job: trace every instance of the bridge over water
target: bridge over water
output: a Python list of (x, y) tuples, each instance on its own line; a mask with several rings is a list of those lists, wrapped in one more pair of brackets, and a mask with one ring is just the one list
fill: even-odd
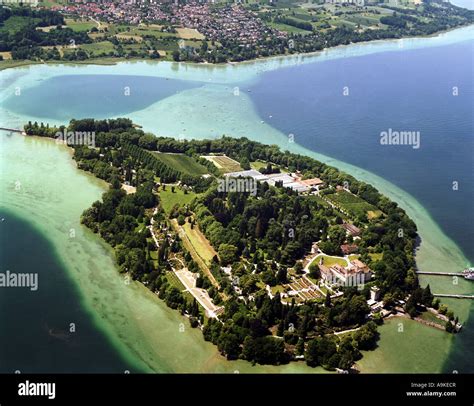
[(415, 272), (418, 274), (425, 275), (432, 275), (451, 276), (455, 276), (464, 277), (464, 274), (461, 272), (438, 272), (420, 271)]

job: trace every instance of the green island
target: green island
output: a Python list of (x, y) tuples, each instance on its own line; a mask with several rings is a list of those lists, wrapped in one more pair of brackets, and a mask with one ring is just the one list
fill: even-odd
[(64, 0), (40, 1), (36, 7), (8, 5), (0, 7), (0, 69), (31, 64), (61, 62), (113, 64), (121, 60), (160, 60), (211, 63), (237, 62), (273, 56), (315, 52), (332, 47), (367, 41), (431, 35), (474, 22), (474, 12), (440, 0), (352, 0), (345, 2), (334, 0), (295, 1), (291, 0), (246, 0), (237, 4), (229, 1), (204, 2), (151, 3), (145, 2), (142, 6), (114, 1), (70, 3)]
[(431, 327), (457, 333), (461, 327), (456, 316), (431, 293), (429, 286), (419, 286), (414, 255), (417, 242), (416, 226), (403, 210), (371, 186), (314, 159), (248, 140), (227, 137), (211, 140), (177, 140), (146, 133), (126, 118), (104, 120), (83, 119), (58, 127), (30, 122), (24, 126), (25, 135), (54, 138), (71, 147), (78, 167), (109, 183), (109, 190), (82, 215), (81, 222), (114, 248), (116, 263), (124, 276), (141, 282), (169, 306), (187, 316), (192, 327), (201, 329), (205, 340), (212, 342), (228, 360), (241, 359), (254, 363), (278, 365), (298, 361), (332, 370), (356, 372), (362, 350), (376, 350), (378, 337), (377, 327), (390, 317), (408, 317)]

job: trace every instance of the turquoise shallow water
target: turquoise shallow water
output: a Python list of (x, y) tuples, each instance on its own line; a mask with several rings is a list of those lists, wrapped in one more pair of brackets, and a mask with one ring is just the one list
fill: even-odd
[[(310, 85), (314, 83), (311, 78), (324, 71), (321, 63), (351, 62), (358, 59), (384, 57), (396, 59), (398, 54), (408, 55), (411, 50), (441, 49), (446, 46), (462, 44), (474, 38), (473, 26), (430, 38), (381, 42), (336, 48), (317, 55), (291, 58), (276, 58), (254, 63), (220, 67), (181, 65), (170, 63), (125, 63), (110, 67), (98, 66), (35, 66), (6, 71), (3, 77), (1, 99), (3, 121), (10, 125), (19, 125), (27, 120), (33, 119), (61, 122), (56, 112), (60, 109), (62, 118), (69, 114), (79, 117), (101, 108), (105, 97), (115, 95), (116, 105), (130, 117), (146, 129), (162, 135), (208, 138), (222, 135), (245, 136), (261, 142), (277, 144), (286, 149), (314, 156), (373, 184), (407, 210), (419, 227), (422, 243), (417, 256), (418, 265), (423, 270), (461, 269), (469, 261), (453, 240), (453, 234), (449, 239), (422, 204), (403, 189), (403, 184), (397, 186), (371, 172), (334, 159), (344, 157), (334, 149), (330, 154), (333, 158), (321, 154), (328, 146), (330, 139), (310, 144), (297, 136), (295, 144), (288, 144), (288, 131), (284, 128), (285, 118), (267, 102), (258, 101), (260, 85), (267, 83), (266, 93), (283, 88), (281, 75), (292, 69), (298, 74), (306, 69), (309, 75), (305, 81)], [(147, 92), (148, 98), (133, 101), (115, 93), (123, 89), (125, 83), (130, 85), (132, 94), (144, 92), (148, 85), (156, 84), (156, 78), (169, 79), (166, 84), (171, 93)], [(69, 84), (74, 74), (78, 80), (90, 80), (97, 85), (88, 90), (85, 102), (77, 104)], [(429, 280), (436, 290), (464, 293), (472, 291), (472, 285), (464, 282), (456, 286), (441, 278)], [(299, 108), (303, 110), (302, 121), (310, 128), (314, 123), (312, 117), (322, 113), (309, 103)], [(459, 371), (468, 370), (472, 365), (469, 357), (456, 357), (456, 350), (449, 358)], [(41, 100), (41, 95), (47, 94), (53, 79), (56, 98), (35, 110), (32, 101)], [(291, 109), (300, 102), (292, 92), (287, 100), (282, 100), (280, 108), (287, 111), (287, 122), (291, 124)], [(465, 321), (469, 316), (469, 303), (452, 302), (451, 304)], [(462, 348), (471, 334), (469, 325), (454, 348)], [(406, 358), (397, 364), (396, 370), (410, 369), (410, 361)], [(441, 363), (447, 357), (444, 351), (438, 355)], [(177, 93), (171, 92), (173, 85), (182, 86)], [(383, 370), (390, 370), (390, 362), (384, 364)], [(321, 95), (314, 91), (313, 99), (317, 100)], [(446, 341), (443, 346), (448, 349), (452, 343)], [(379, 351), (392, 351), (387, 345)], [(367, 354), (368, 365), (374, 355)], [(190, 86), (175, 80), (179, 78)], [(435, 335), (429, 340), (438, 340)], [(128, 348), (134, 344), (128, 341)], [(430, 364), (429, 368), (437, 368)]]

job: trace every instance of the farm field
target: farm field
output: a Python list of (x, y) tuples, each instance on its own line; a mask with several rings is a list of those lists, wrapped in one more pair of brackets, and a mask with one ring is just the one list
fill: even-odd
[(95, 56), (100, 56), (103, 54), (107, 54), (114, 51), (114, 46), (111, 42), (107, 41), (102, 41), (98, 42), (94, 42), (89, 44), (82, 44), (78, 47), (84, 50), (89, 54)]
[(178, 36), (183, 39), (195, 39), (202, 40), (206, 37), (204, 35), (200, 33), (197, 29), (191, 28), (176, 28), (177, 33), (178, 31)]
[(326, 195), (327, 198), (337, 206), (351, 214), (357, 217), (367, 217), (369, 211), (374, 212), (378, 211), (376, 207), (368, 203), (364, 200), (359, 197), (352, 194), (344, 190), (343, 191), (339, 191), (333, 194)]
[(203, 175), (208, 173), (208, 169), (204, 166), (198, 163), (195, 159), (184, 154), (176, 154), (166, 153), (154, 152), (154, 155), (161, 161), (172, 168), (178, 171), (191, 175)]
[(241, 169), (240, 163), (224, 155), (215, 156), (212, 155), (208, 156), (204, 156), (202, 157), (212, 162), (219, 169), (224, 173), (234, 172), (243, 170)]
[(310, 31), (291, 26), (286, 24), (272, 22), (267, 24), (269, 26), (278, 30), (290, 33), (300, 34), (304, 35), (309, 34), (312, 32)]

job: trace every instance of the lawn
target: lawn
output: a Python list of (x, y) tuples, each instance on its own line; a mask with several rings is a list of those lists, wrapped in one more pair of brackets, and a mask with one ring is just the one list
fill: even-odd
[(54, 6), (59, 6), (65, 4), (67, 4), (67, 0), (43, 0), (38, 4), (46, 8), (50, 8)]
[[(194, 299), (193, 295), (189, 292), (188, 291), (184, 292), (183, 292), (186, 288), (182, 283), (174, 272), (166, 272), (166, 278), (168, 282), (170, 285), (175, 287), (182, 292), (183, 295), (188, 304), (189, 304), (193, 303)], [(205, 312), (201, 305), (199, 305), (204, 314)]]
[(181, 291), (185, 290), (186, 288), (182, 283), (174, 272), (166, 272), (166, 278), (169, 284), (175, 287)]
[(236, 161), (224, 155), (219, 155), (221, 156), (202, 156), (206, 159), (212, 162), (219, 169), (224, 173), (234, 172), (241, 171), (242, 169), (239, 162)]
[(66, 25), (74, 31), (78, 32), (83, 31), (90, 31), (93, 27), (97, 27), (96, 23), (90, 20), (78, 20), (76, 21), (72, 19), (65, 19)]
[(284, 293), (285, 290), (283, 286), (279, 285), (278, 285), (271, 287), (271, 291), (273, 295), (276, 295), (276, 293)]
[(370, 256), (373, 261), (378, 261), (382, 259), (383, 257), (383, 253), (369, 253), (368, 255)]
[(363, 217), (367, 218), (368, 212), (371, 211), (376, 212), (378, 209), (374, 206), (368, 203), (364, 200), (359, 197), (352, 194), (344, 190), (325, 196), (330, 200), (342, 209), (346, 211), (356, 217)]
[(424, 320), (430, 322), (437, 324), (438, 324), (444, 327), (445, 323), (443, 320), (441, 320), (438, 318), (432, 313), (428, 311), (421, 313), (419, 317)]
[(320, 255), (319, 255), (313, 260), (312, 264), (319, 265), (319, 262), (322, 258), (323, 262), (323, 265), (329, 267), (335, 264), (338, 264), (344, 267), (348, 266), (347, 265), (347, 261), (343, 258), (339, 257), (332, 257), (322, 254)]
[(93, 56), (98, 56), (103, 54), (107, 54), (114, 51), (114, 46), (111, 42), (107, 41), (103, 41), (94, 43), (87, 44), (83, 44), (79, 45), (80, 48), (84, 50), (89, 54)]
[[(255, 162), (251, 162), (250, 165), (252, 169), (259, 170), (267, 167), (267, 162), (261, 161), (253, 161)], [(281, 173), (286, 173), (286, 170), (285, 170), (278, 166), (280, 165), (272, 164), (272, 167), (279, 167)]]
[(188, 192), (187, 194), (183, 193), (185, 192), (177, 187), (176, 186), (174, 194), (171, 190), (171, 186), (167, 186), (166, 190), (160, 189), (159, 195), (162, 207), (168, 215), (176, 204), (183, 206), (190, 203), (197, 195), (193, 192)]
[(250, 165), (252, 169), (258, 170), (267, 166), (267, 163), (266, 163), (262, 161), (253, 161), (255, 162), (251, 162)]
[(369, 219), (374, 219), (378, 218), (383, 214), (382, 211), (378, 210), (369, 210), (367, 213), (367, 215)]
[(206, 238), (200, 231), (196, 225), (192, 230), (189, 223), (185, 223), (183, 227), (179, 226), (176, 219), (172, 219), (171, 222), (172, 227), (179, 233), (184, 247), (191, 255), (205, 275), (209, 278), (211, 282), (214, 286), (218, 287), (219, 285), (215, 278), (210, 271), (208, 264), (209, 264), (216, 253), (212, 246)]
[(204, 166), (198, 163), (195, 159), (184, 154), (176, 154), (166, 153), (154, 152), (155, 157), (170, 167), (180, 172), (192, 175), (202, 175), (208, 173), (208, 169)]
[(202, 233), (196, 225), (191, 230), (191, 226), (187, 221), (183, 227), (185, 233), (197, 254), (209, 265), (213, 258), (217, 254), (213, 247)]

